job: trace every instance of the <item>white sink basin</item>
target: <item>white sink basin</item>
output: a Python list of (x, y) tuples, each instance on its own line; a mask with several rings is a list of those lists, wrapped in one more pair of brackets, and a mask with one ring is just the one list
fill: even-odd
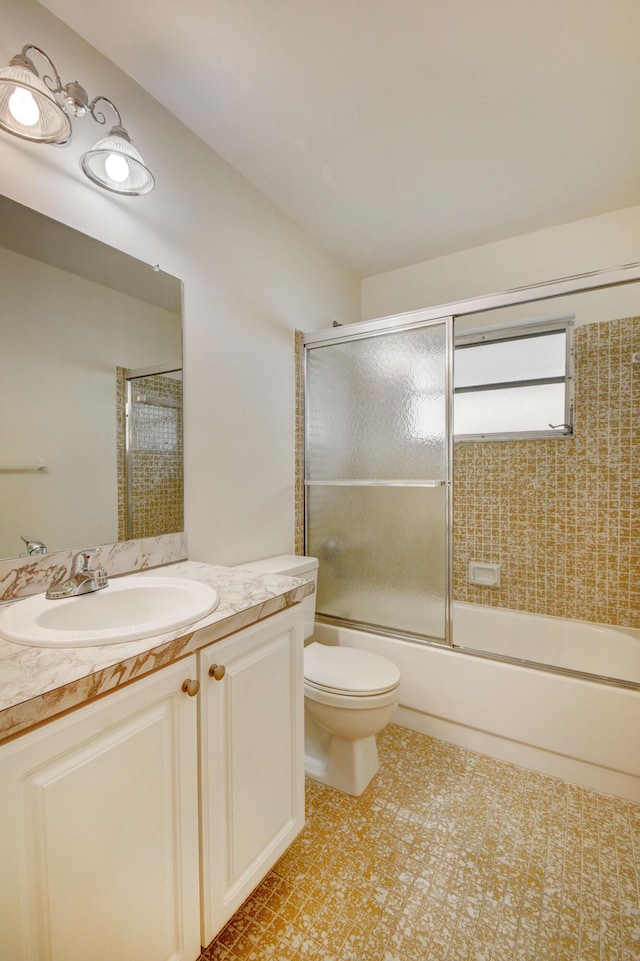
[(18, 601), (0, 611), (0, 636), (15, 643), (37, 647), (79, 647), (115, 644), (171, 632), (189, 626), (215, 609), (220, 600), (214, 588), (201, 582), (184, 578), (153, 576), (127, 576), (112, 580), (105, 589), (71, 598), (49, 600), (42, 594)]

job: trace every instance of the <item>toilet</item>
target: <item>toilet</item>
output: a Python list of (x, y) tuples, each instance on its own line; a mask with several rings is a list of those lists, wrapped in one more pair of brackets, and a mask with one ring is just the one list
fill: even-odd
[[(326, 645), (310, 640), (314, 628), (315, 598), (315, 594), (303, 599), (304, 625), (305, 772), (308, 776), (350, 795), (357, 796), (363, 792), (379, 768), (375, 737), (391, 719), (399, 700), (400, 672), (396, 665), (385, 657), (356, 648)], [(315, 558), (290, 555), (281, 555), (260, 561), (248, 562), (237, 567), (261, 573), (276, 573), (309, 578), (317, 585), (318, 562)]]

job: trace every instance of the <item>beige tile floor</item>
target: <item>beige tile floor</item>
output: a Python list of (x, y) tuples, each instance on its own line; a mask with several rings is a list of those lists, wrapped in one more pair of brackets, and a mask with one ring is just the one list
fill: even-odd
[(390, 724), (379, 738), (381, 770), (361, 798), (351, 798), (308, 779), (306, 829), (202, 956), (200, 961), (248, 961), (304, 959), (321, 961), (640, 961), (640, 806), (522, 769)]

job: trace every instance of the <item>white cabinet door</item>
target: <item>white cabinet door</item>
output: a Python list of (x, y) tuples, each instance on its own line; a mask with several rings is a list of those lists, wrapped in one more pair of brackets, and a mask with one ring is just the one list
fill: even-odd
[[(200, 651), (201, 815), (202, 840), (203, 944), (208, 944), (298, 834), (304, 824), (304, 752), (302, 604), (296, 606)], [(220, 681), (209, 675), (215, 664), (225, 669)]]
[(184, 679), (196, 677), (194, 655), (0, 747), (0, 958), (7, 961), (193, 961), (200, 953), (199, 927), (197, 769), (197, 700), (180, 691)]

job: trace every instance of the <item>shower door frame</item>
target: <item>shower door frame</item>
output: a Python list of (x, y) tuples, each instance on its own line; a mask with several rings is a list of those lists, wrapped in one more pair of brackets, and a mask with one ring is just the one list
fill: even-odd
[[(318, 341), (315, 334), (304, 335), (303, 360), (304, 408), (308, 410), (307, 350), (376, 337), (386, 336), (410, 330), (444, 325), (445, 334), (444, 383), (445, 405), (445, 422), (444, 479), (418, 482), (405, 480), (369, 481), (356, 480), (339, 482), (342, 486), (419, 487), (431, 488), (443, 487), (445, 491), (445, 523), (444, 546), (446, 569), (445, 582), (444, 639), (439, 639), (428, 635), (399, 631), (357, 620), (351, 620), (328, 615), (316, 614), (318, 621), (354, 628), (363, 628), (371, 632), (441, 647), (452, 648), (452, 602), (453, 546), (452, 530), (453, 500), (453, 315), (448, 312), (434, 317), (432, 311), (416, 311), (409, 317), (402, 315), (385, 319), (388, 323), (378, 321), (372, 330), (370, 324), (356, 324), (332, 329), (328, 332), (319, 332)], [(313, 484), (330, 486), (337, 483), (330, 481), (310, 481), (307, 475), (308, 455), (306, 421), (305, 416), (304, 433), (304, 489), (305, 493), (304, 522), (305, 553), (309, 552), (307, 546), (308, 523), (307, 516), (308, 504), (307, 489)]]
[[(445, 641), (431, 639), (359, 622), (318, 614), (318, 622), (356, 629), (364, 629), (370, 632), (477, 656), (509, 663), (516, 663), (550, 672), (581, 676), (581, 672), (534, 663), (507, 656), (474, 651), (454, 646), (452, 626), (453, 582), (453, 342), (456, 320), (467, 315), (477, 314), (511, 306), (523, 305), (601, 289), (612, 288), (640, 282), (640, 261), (614, 268), (592, 271), (537, 284), (520, 287), (497, 293), (479, 296), (363, 322), (329, 328), (303, 334), (303, 362), (302, 367), (304, 406), (304, 543), (307, 552), (307, 431), (306, 427), (307, 393), (306, 360), (309, 349), (448, 321), (451, 344), (447, 343), (448, 358), (446, 362), (447, 426), (446, 451), (446, 553), (447, 557), (446, 592)], [(591, 680), (594, 675), (584, 675)], [(618, 686), (626, 686), (624, 681)]]

